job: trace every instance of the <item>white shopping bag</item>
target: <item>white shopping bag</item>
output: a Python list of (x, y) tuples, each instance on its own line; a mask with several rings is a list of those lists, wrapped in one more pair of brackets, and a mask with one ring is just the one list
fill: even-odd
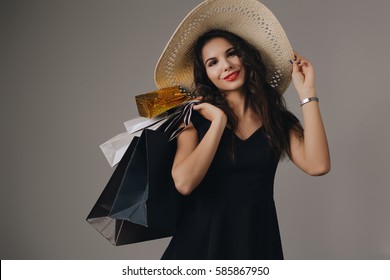
[(140, 136), (142, 131), (141, 131), (131, 134), (127, 133), (129, 132), (124, 132), (117, 135), (112, 138), (104, 143), (100, 145), (100, 147), (102, 151), (109, 163), (111, 167), (115, 166), (120, 161), (127, 149), (129, 145), (135, 136)]
[[(157, 119), (150, 119), (139, 117), (125, 122), (126, 129), (129, 131), (120, 133), (104, 143), (100, 145), (102, 151), (110, 165), (112, 167), (119, 163), (131, 142), (135, 136), (140, 136), (143, 129), (147, 128), (153, 130), (155, 130), (168, 120), (168, 117)], [(147, 121), (143, 120), (146, 119)]]
[[(153, 130), (155, 130), (167, 121), (169, 120), (176, 119), (183, 114), (183, 111), (188, 111), (187, 106), (189, 104), (200, 102), (197, 100), (191, 100), (193, 101), (188, 101), (176, 107), (153, 118), (137, 117), (125, 122), (124, 124), (126, 128), (127, 132), (120, 133), (104, 143), (100, 145), (102, 151), (109, 163), (111, 167), (116, 166), (122, 158), (131, 142), (135, 136), (140, 136), (143, 129), (147, 128)], [(192, 107), (189, 107), (189, 112), (191, 111)]]
[(141, 130), (147, 127), (151, 126), (164, 120), (167, 118), (168, 114), (162, 114), (152, 118), (138, 117), (125, 122), (124, 123), (125, 126), (128, 133), (133, 133)]

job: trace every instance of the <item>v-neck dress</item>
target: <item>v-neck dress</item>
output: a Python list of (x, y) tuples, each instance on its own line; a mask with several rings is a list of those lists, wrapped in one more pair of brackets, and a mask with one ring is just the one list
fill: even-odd
[[(279, 160), (272, 152), (262, 126), (248, 138), (244, 140), (238, 138), (229, 128), (225, 129), (215, 156), (205, 177), (199, 186), (188, 196), (184, 197), (184, 205), (176, 232), (161, 259), (283, 259), (283, 253), (274, 199), (274, 178)], [(203, 138), (211, 123), (195, 113), (192, 118), (192, 122), (198, 133), (199, 141)], [(233, 162), (229, 152), (231, 146), (229, 139), (233, 139), (233, 144), (235, 151), (235, 158)]]

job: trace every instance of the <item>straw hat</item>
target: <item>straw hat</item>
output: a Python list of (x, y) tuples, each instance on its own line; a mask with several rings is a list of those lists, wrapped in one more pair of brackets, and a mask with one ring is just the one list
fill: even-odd
[(294, 58), (293, 50), (287, 37), (282, 27), (276, 18), (270, 10), (257, 0), (206, 0), (191, 11), (179, 25), (166, 46), (155, 68), (155, 83), (159, 89), (174, 86), (182, 86), (190, 92), (194, 90), (193, 75), (194, 45), (198, 38), (207, 31), (214, 29), (219, 29), (231, 32), (241, 37), (258, 49), (268, 70), (267, 79), (270, 85), (274, 87), (280, 94), (284, 93), (291, 81), (292, 66), (289, 61)]

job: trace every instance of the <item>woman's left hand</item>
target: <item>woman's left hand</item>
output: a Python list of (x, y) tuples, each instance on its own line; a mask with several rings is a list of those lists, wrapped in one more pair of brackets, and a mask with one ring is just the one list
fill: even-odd
[(315, 76), (313, 67), (309, 60), (302, 56), (294, 50), (295, 58), (292, 62), (293, 66), (292, 79), (295, 87), (301, 99), (308, 97), (315, 96), (316, 92)]

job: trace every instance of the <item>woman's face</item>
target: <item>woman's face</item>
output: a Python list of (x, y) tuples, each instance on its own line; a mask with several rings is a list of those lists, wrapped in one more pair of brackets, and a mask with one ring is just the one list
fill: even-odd
[(232, 44), (224, 38), (213, 38), (204, 45), (202, 51), (202, 58), (206, 71), (208, 77), (215, 86), (220, 90), (226, 93), (230, 91), (238, 91), (242, 89), (245, 81), (245, 70)]

